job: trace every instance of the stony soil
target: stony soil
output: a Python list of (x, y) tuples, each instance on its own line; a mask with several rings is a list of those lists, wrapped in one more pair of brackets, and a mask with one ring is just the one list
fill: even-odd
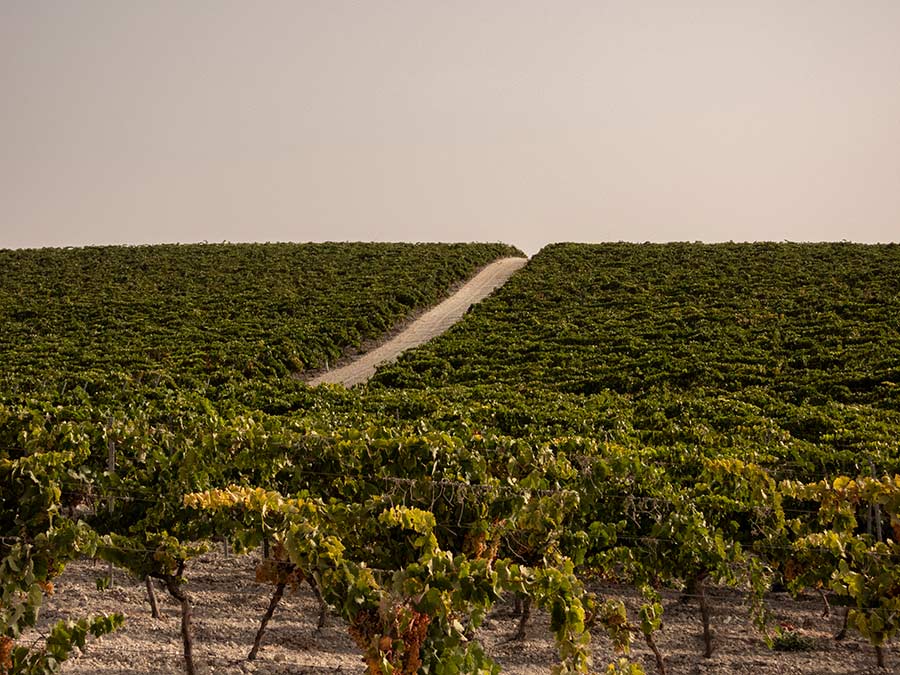
[[(186, 586), (195, 607), (195, 653), (199, 673), (247, 673), (323, 675), (327, 673), (364, 673), (361, 656), (339, 617), (329, 615), (325, 628), (316, 630), (317, 605), (307, 587), (285, 596), (270, 623), (256, 661), (246, 661), (260, 619), (266, 608), (273, 587), (253, 581), (257, 555), (227, 556), (217, 550), (189, 563)], [(748, 620), (740, 595), (728, 589), (710, 590), (715, 651), (711, 659), (704, 659), (699, 611), (696, 604), (680, 604), (676, 593), (665, 593), (664, 626), (657, 638), (671, 674), (771, 675), (782, 674), (851, 675), (900, 672), (900, 649), (886, 649), (887, 671), (876, 669), (873, 649), (853, 633), (839, 643), (831, 637), (840, 630), (840, 610), (823, 619), (821, 601), (816, 595), (795, 600), (778, 593), (768, 599), (776, 622), (787, 622), (815, 643), (810, 651), (782, 652), (770, 650)], [(152, 620), (144, 584), (116, 571), (112, 587), (99, 591), (95, 580), (106, 573), (105, 564), (82, 561), (71, 564), (60, 578), (41, 615), (41, 629), (62, 618), (116, 611), (126, 614), (126, 625), (121, 631), (90, 643), (85, 653), (74, 657), (64, 664), (63, 673), (109, 675), (131, 673), (161, 674), (183, 672), (179, 607), (161, 588), (157, 592), (163, 618)], [(488, 653), (502, 665), (504, 672), (525, 675), (547, 673), (557, 658), (545, 616), (535, 613), (525, 641), (508, 642), (518, 622), (511, 614), (511, 601), (497, 605), (478, 636)], [(600, 671), (614, 658), (608, 640), (598, 631), (593, 640), (595, 667)], [(633, 613), (638, 605), (638, 596), (628, 589), (599, 586), (592, 589), (600, 595), (623, 599)], [(650, 673), (656, 672), (652, 653), (642, 642), (635, 642), (632, 656)]]

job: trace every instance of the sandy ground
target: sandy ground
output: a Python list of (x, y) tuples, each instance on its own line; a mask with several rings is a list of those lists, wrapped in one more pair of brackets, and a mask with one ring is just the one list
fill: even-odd
[[(270, 623), (256, 661), (245, 660), (273, 587), (253, 581), (257, 555), (227, 557), (217, 550), (189, 563), (186, 588), (195, 603), (195, 654), (199, 673), (254, 673), (323, 675), (327, 673), (364, 673), (362, 659), (340, 618), (331, 615), (323, 629), (316, 630), (317, 604), (306, 587), (284, 597)], [(810, 651), (780, 652), (770, 650), (750, 623), (740, 595), (729, 589), (710, 590), (715, 651), (711, 659), (704, 659), (699, 611), (696, 604), (680, 604), (675, 593), (665, 593), (664, 626), (657, 638), (671, 674), (771, 675), (792, 674), (846, 675), (900, 673), (900, 649), (886, 649), (887, 671), (875, 668), (874, 651), (854, 633), (839, 643), (831, 638), (840, 628), (840, 611), (834, 611), (829, 619), (821, 616), (822, 604), (817, 596), (793, 600), (779, 593), (768, 598), (776, 622), (788, 622), (815, 644)], [(121, 631), (90, 643), (85, 653), (72, 658), (63, 666), (63, 673), (109, 675), (130, 673), (155, 674), (183, 672), (178, 604), (160, 588), (157, 593), (163, 618), (152, 620), (143, 584), (117, 571), (110, 589), (97, 590), (96, 578), (105, 574), (105, 565), (86, 560), (71, 564), (60, 578), (41, 615), (41, 630), (59, 619), (115, 610), (126, 614), (126, 625)], [(525, 641), (508, 642), (518, 620), (511, 616), (511, 601), (497, 605), (477, 637), (508, 674), (531, 675), (547, 672), (557, 659), (545, 616), (536, 612)], [(599, 672), (614, 658), (608, 639), (597, 630), (593, 640), (595, 667)], [(592, 589), (602, 596), (623, 599), (636, 621), (637, 595), (629, 589), (598, 586)], [(643, 642), (635, 642), (633, 656), (650, 673), (656, 672), (652, 655)]]
[(308, 381), (313, 386), (325, 383), (342, 384), (348, 388), (366, 381), (374, 375), (377, 366), (394, 360), (404, 351), (421, 345), (444, 332), (461, 319), (472, 305), (482, 300), (507, 281), (512, 274), (527, 263), (526, 258), (504, 258), (487, 265), (448, 298), (419, 317), (397, 335), (344, 366), (319, 374)]

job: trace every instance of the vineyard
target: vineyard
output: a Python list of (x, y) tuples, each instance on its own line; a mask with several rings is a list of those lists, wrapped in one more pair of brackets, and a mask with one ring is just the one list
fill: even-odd
[(138, 381), (170, 379), (177, 385), (216, 394), (216, 386), (249, 379), (274, 379), (334, 362), (349, 348), (379, 337), (411, 313), (434, 304), (454, 286), (497, 257), (521, 253), (504, 245), (361, 244), (247, 244), (243, 245), (187, 245), (0, 251), (0, 326), (0, 347), (6, 355), (0, 371), (7, 380), (6, 388), (64, 372), (66, 379), (78, 374), (87, 380), (110, 373), (122, 373)]
[(236, 585), (268, 584), (268, 608), (247, 631), (247, 662), (264, 657), (277, 609), (291, 590), (302, 586), (317, 602), (315, 623), (342, 625), (368, 673), (498, 673), (480, 638), (506, 604), (516, 613), (512, 644), (534, 632), (541, 616), (556, 646), (555, 673), (671, 673), (666, 619), (689, 607), (700, 639), (697, 662), (715, 663), (727, 627), (715, 625), (712, 599), (728, 594), (771, 649), (814, 650), (803, 630), (772, 617), (773, 591), (839, 617), (843, 641), (864, 640), (872, 651), (855, 655), (846, 672), (899, 665), (889, 643), (900, 626), (900, 454), (900, 246), (763, 244), (555, 245), (546, 248), (445, 335), (383, 367), (366, 388), (308, 387), (297, 377), (373, 340), (493, 259), (518, 253), (504, 246), (351, 244), (169, 247), (0, 252), (3, 358), (0, 397), (0, 673), (51, 673), (93, 639), (113, 640), (124, 619), (117, 611), (45, 625), (38, 613), (68, 563), (97, 559), (98, 590), (110, 569), (125, 571), (143, 583), (154, 613), (160, 591), (179, 605), (182, 666), (190, 674), (197, 668), (192, 576), (212, 547), (260, 554), (251, 567), (235, 565)]

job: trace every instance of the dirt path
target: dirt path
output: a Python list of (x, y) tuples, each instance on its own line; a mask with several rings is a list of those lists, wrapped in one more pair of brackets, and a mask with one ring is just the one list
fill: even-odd
[(379, 365), (395, 360), (402, 351), (419, 346), (441, 334), (462, 318), (472, 305), (482, 300), (497, 288), (503, 285), (515, 271), (524, 266), (528, 259), (522, 258), (505, 258), (494, 262), (484, 268), (455, 293), (417, 319), (398, 335), (347, 365), (321, 374), (309, 381), (310, 386), (326, 383), (341, 384), (348, 388), (369, 380)]

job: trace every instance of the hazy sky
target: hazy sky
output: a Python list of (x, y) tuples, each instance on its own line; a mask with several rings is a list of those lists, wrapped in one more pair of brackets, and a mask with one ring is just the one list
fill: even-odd
[(900, 3), (896, 0), (594, 1), (535, 0), (326, 0), (320, 1), (0, 0), (0, 247), (171, 242), (365, 240), (507, 241), (532, 253), (547, 241), (670, 240), (900, 240)]

